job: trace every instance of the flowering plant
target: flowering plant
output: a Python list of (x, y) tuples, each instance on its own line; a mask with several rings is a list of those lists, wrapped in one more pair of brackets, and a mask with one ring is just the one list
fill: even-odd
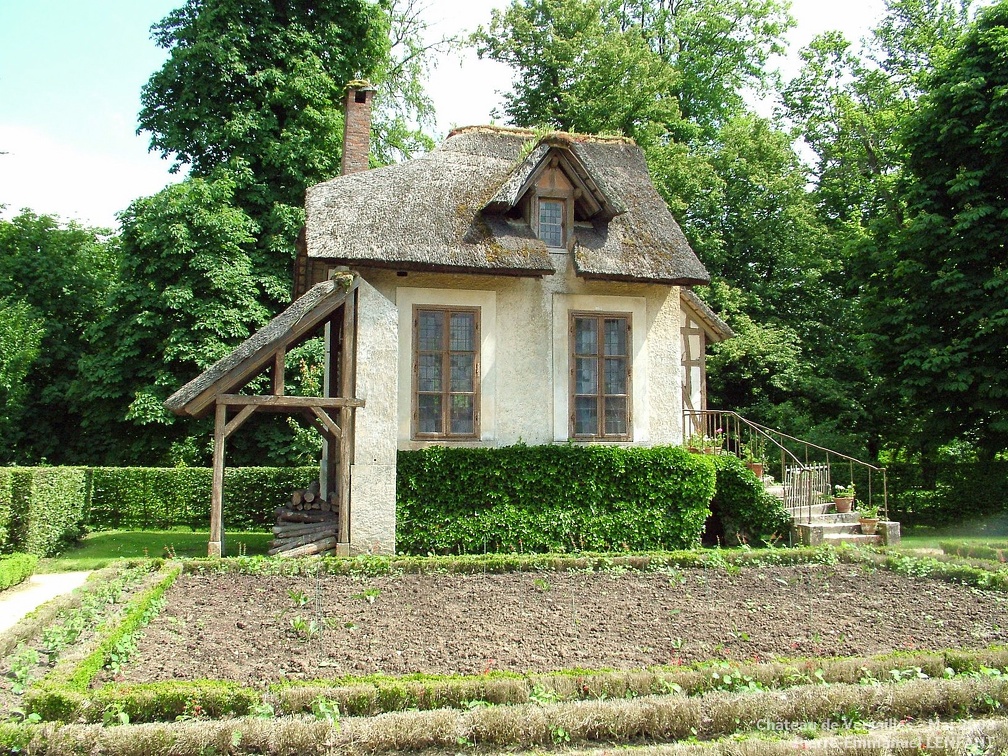
[(849, 485), (836, 484), (834, 488), (834, 498), (848, 498), (853, 499), (855, 496), (855, 486), (854, 482), (850, 482)]

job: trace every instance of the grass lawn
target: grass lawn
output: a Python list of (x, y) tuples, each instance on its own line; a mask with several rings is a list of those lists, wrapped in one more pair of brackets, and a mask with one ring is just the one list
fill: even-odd
[[(67, 550), (58, 556), (40, 560), (36, 572), (58, 572), (99, 569), (117, 558), (167, 557), (169, 548), (177, 557), (203, 557), (207, 555), (208, 532), (185, 529), (170, 530), (128, 531), (124, 530), (98, 532), (87, 535), (80, 544)], [(249, 555), (266, 555), (272, 535), (268, 532), (229, 532), (225, 534), (225, 555), (233, 556), (243, 553)]]

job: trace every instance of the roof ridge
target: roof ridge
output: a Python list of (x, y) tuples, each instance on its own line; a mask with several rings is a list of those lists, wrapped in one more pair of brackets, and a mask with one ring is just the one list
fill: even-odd
[(449, 133), (447, 139), (461, 134), (474, 133), (511, 135), (530, 139), (537, 138), (541, 142), (548, 144), (563, 144), (573, 142), (615, 143), (620, 144), (637, 145), (633, 139), (622, 135), (604, 134), (589, 134), (574, 132), (568, 132), (560, 130), (546, 131), (517, 127), (493, 125), (470, 125), (452, 129)]

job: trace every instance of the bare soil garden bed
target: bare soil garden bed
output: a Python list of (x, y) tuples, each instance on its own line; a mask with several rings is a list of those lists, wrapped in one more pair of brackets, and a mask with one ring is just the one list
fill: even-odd
[(182, 575), (166, 595), (167, 606), (146, 630), (134, 658), (117, 679), (128, 681), (214, 678), (254, 685), (286, 679), (308, 679), (376, 673), (479, 674), (494, 670), (547, 671), (569, 668), (635, 668), (723, 658), (741, 660), (804, 656), (861, 655), (904, 649), (980, 648), (1008, 642), (1008, 597), (928, 579), (913, 579), (859, 565), (743, 568), (733, 574), (725, 569), (597, 572), (407, 575), (362, 578), (329, 575), (315, 578), (244, 575)]

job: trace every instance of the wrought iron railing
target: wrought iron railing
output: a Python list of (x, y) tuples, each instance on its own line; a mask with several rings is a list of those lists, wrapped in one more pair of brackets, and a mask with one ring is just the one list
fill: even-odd
[(784, 505), (796, 519), (811, 521), (815, 508), (831, 500), (836, 485), (855, 484), (857, 502), (877, 507), (883, 519), (888, 520), (886, 470), (844, 454), (797, 438), (746, 419), (736, 412), (716, 410), (685, 410), (683, 417), (683, 436), (685, 445), (699, 451), (733, 454), (740, 457), (763, 461), (783, 492)]

